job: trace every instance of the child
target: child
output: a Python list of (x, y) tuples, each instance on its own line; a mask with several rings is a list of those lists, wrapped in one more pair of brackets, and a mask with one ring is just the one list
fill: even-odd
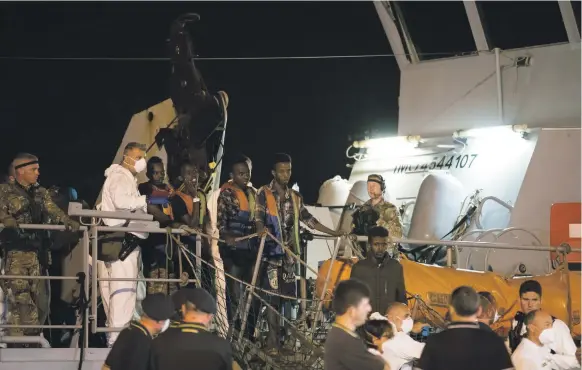
[(386, 341), (394, 337), (393, 328), (388, 319), (377, 312), (375, 312), (370, 317), (364, 326), (366, 332), (366, 336), (365, 340), (370, 352), (379, 355), (382, 353), (382, 344)]

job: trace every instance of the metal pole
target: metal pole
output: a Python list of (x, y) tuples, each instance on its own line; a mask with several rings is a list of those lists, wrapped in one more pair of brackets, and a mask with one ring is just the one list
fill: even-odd
[(333, 266), (338, 254), (341, 237), (339, 237), (336, 242), (332, 256), (331, 255), (330, 265), (323, 287), (323, 288), (318, 305), (315, 317), (312, 328), (312, 338), (316, 328), (317, 327), (317, 323), (320, 318), (322, 310), (323, 302), (325, 297), (328, 284)]
[[(581, 248), (575, 249), (568, 249), (564, 247), (538, 246), (519, 246), (503, 243), (474, 242), (466, 241), (442, 240), (426, 240), (414, 239), (392, 238), (392, 241), (396, 243), (418, 245), (432, 245), (451, 246), (475, 248), (481, 248), (513, 250), (528, 250), (537, 251), (560, 252), (568, 251), (569, 252), (581, 252)], [(358, 236), (357, 241), (363, 241), (367, 240), (367, 237), (363, 236)]]
[(565, 278), (566, 286), (567, 290), (566, 295), (567, 300), (566, 301), (568, 315), (567, 317), (568, 319), (567, 324), (571, 331), (573, 329), (572, 320), (572, 302), (570, 281), (569, 268), (567, 257), (567, 253), (563, 252), (562, 255), (563, 262), (563, 266), (562, 273), (565, 274)]
[[(80, 329), (82, 325), (11, 325), (5, 324), (7, 325), (0, 325), (0, 328), (24, 328), (29, 329), (27, 328), (33, 329), (31, 328), (50, 329)], [(5, 336), (0, 336), (0, 338), (4, 337)]]
[[(92, 333), (97, 333), (97, 319), (98, 315), (97, 304), (98, 282), (97, 283), (98, 273), (98, 262), (97, 258), (98, 252), (98, 235), (97, 226), (93, 225), (90, 230), (91, 234), (92, 242), (91, 254), (92, 260), (91, 288), (91, 329)], [(87, 253), (89, 252), (87, 248)]]
[(251, 283), (245, 304), (245, 309), (243, 312), (241, 327), (238, 340), (239, 344), (242, 341), (244, 334), (246, 328), (248, 315), (251, 305), (254, 289), (258, 276), (262, 258), (266, 238), (266, 234), (262, 236), (256, 260)]
[[(87, 299), (86, 295), (89, 294), (90, 288), (89, 280), (90, 276), (89, 261), (89, 238), (88, 231), (84, 229), (83, 234), (82, 242), (83, 248), (83, 266), (85, 274), (85, 278), (83, 282), (84, 286), (85, 298)], [(84, 329), (84, 338), (83, 345), (84, 343), (84, 348), (88, 348), (89, 338), (89, 315), (90, 313), (88, 304), (86, 305), (84, 315), (83, 325)]]
[(447, 267), (452, 267), (453, 265), (453, 247), (448, 246), (446, 250), (446, 261)]
[[(38, 276), (27, 276), (26, 279), (29, 280), (77, 280), (78, 278), (79, 277), (65, 276), (52, 276), (40, 275)], [(0, 280), (5, 279), (22, 279), (22, 275), (0, 275)]]
[[(99, 282), (100, 281), (120, 281), (135, 282), (139, 281), (150, 282), (163, 282), (167, 283), (170, 282), (174, 282), (178, 283), (184, 281), (181, 279), (175, 279), (153, 278), (97, 278)], [(195, 279), (188, 279), (188, 282), (192, 283), (196, 283), (198, 281)]]

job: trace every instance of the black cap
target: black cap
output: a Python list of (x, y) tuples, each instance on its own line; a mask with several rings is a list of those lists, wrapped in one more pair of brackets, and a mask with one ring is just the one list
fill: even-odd
[(179, 290), (180, 294), (175, 294), (176, 298), (175, 298), (174, 302), (180, 302), (180, 306), (186, 302), (191, 302), (196, 308), (196, 310), (204, 312), (210, 314), (216, 314), (216, 304), (215, 300), (210, 293), (205, 290), (200, 288), (196, 288), (190, 289), (187, 288)]
[(152, 294), (147, 296), (142, 302), (142, 308), (145, 315), (153, 320), (160, 321), (166, 320), (171, 318), (175, 311), (175, 308), (171, 298), (163, 294)]

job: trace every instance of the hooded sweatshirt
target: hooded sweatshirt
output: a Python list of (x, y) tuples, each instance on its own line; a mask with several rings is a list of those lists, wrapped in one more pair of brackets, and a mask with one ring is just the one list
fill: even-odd
[[(103, 211), (129, 211), (142, 210), (145, 214), (147, 211), (146, 196), (139, 193), (136, 177), (127, 169), (118, 164), (112, 164), (105, 172), (106, 181), (103, 186), (101, 203), (97, 208)], [(118, 219), (108, 219), (104, 218), (103, 221), (106, 226), (118, 226), (122, 225), (127, 221)]]

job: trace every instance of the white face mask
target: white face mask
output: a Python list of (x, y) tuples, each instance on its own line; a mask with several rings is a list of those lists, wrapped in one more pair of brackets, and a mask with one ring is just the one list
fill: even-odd
[[(133, 162), (133, 166), (136, 173), (140, 173), (144, 171), (146, 169), (147, 165), (145, 158), (142, 158), (138, 160), (135, 160), (135, 159), (128, 156), (124, 156), (128, 158)], [(129, 162), (125, 161), (123, 162), (127, 164), (127, 165), (131, 165)]]
[(406, 334), (409, 334), (413, 328), (414, 324), (414, 323), (413, 319), (409, 317), (403, 320), (401, 326), (402, 332)]
[(497, 322), (500, 318), (500, 316), (498, 312), (496, 311), (494, 316), (493, 323)]
[(145, 159), (146, 158), (142, 158), (140, 159), (134, 163), (134, 168), (136, 172), (136, 173), (140, 173), (144, 171), (146, 169), (147, 163)]
[(541, 333), (539, 337), (539, 341), (544, 345), (547, 345), (552, 343), (555, 342), (555, 333), (552, 327), (547, 329), (544, 329)]
[(165, 331), (169, 328), (170, 324), (170, 321), (169, 319), (165, 321), (163, 326), (161, 330), (160, 329), (160, 333), (166, 332)]

